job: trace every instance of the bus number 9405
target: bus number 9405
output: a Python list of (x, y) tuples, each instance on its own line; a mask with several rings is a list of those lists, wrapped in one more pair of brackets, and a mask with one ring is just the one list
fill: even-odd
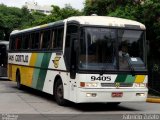
[(91, 81), (111, 81), (111, 76), (101, 76), (95, 77), (97, 76), (91, 76)]

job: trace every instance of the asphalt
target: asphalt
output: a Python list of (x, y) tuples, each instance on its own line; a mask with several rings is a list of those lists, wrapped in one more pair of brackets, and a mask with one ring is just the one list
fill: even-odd
[[(146, 102), (153, 103), (160, 103), (160, 96), (156, 96), (152, 95), (149, 94), (147, 99)], [(6, 77), (0, 77), (1, 80), (8, 81), (8, 78)]]

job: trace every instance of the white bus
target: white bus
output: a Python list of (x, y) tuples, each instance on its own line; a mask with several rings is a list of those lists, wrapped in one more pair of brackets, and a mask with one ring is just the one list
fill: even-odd
[(109, 103), (118, 104), (121, 102), (146, 101), (148, 91), (147, 86), (148, 76), (146, 66), (146, 51), (145, 26), (138, 22), (120, 18), (100, 16), (79, 16), (75, 17), (71, 17), (67, 19), (23, 30), (11, 32), (8, 62), (8, 69), (9, 79), (17, 82), (17, 86), (19, 89), (23, 85), (54, 95), (56, 102), (60, 105), (64, 105), (67, 101), (71, 101), (75, 103)]
[(8, 56), (9, 42), (8, 41), (0, 40), (0, 77), (7, 77), (7, 68)]

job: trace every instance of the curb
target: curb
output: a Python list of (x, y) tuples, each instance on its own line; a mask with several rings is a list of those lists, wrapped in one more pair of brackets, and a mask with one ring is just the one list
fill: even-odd
[(0, 81), (9, 81), (8, 77), (0, 77)]
[(146, 102), (155, 103), (160, 103), (160, 98), (147, 98)]

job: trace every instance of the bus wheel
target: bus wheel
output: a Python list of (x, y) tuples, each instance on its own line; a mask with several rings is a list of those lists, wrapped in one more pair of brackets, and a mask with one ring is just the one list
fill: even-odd
[(55, 99), (58, 104), (62, 106), (66, 105), (66, 101), (63, 96), (64, 92), (63, 85), (61, 79), (58, 79), (56, 83), (55, 82), (55, 87), (54, 91), (55, 95)]
[(17, 87), (19, 90), (23, 88), (22, 87), (20, 78), (20, 74), (21, 73), (17, 72), (16, 77)]

